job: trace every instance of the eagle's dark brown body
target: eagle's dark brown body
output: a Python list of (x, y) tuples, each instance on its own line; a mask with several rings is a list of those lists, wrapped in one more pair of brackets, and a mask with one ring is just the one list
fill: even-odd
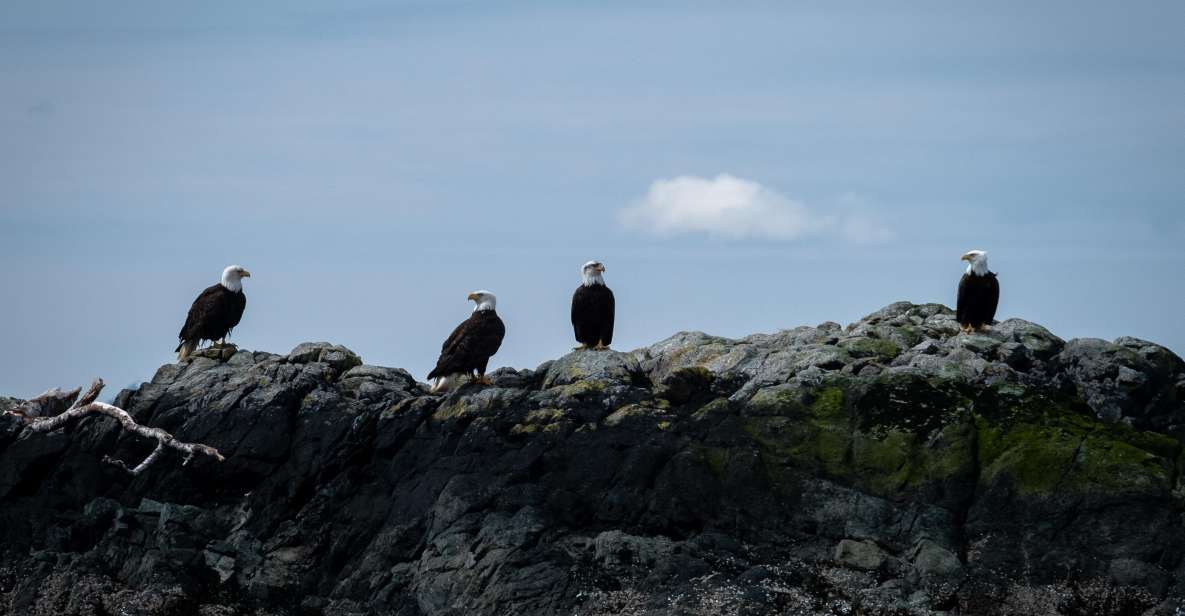
[(184, 348), (191, 350), (205, 340), (214, 341), (225, 338), (240, 321), (244, 312), (246, 303), (245, 294), (241, 291), (231, 291), (220, 283), (207, 288), (195, 299), (188, 312), (187, 319), (179, 334), (180, 343), (175, 351), (180, 351)]
[(957, 319), (961, 326), (977, 330), (993, 323), (999, 301), (1000, 289), (996, 274), (991, 271), (984, 275), (965, 273), (959, 284), (957, 302)]
[(428, 375), (428, 379), (444, 378), (456, 374), (470, 374), (475, 372), (480, 376), (484, 376), (490, 357), (497, 352), (505, 335), (505, 326), (493, 309), (474, 311), (470, 317), (457, 326), (442, 345), (441, 353), (435, 367)]
[(571, 319), (576, 340), (587, 347), (609, 347), (613, 337), (615, 311), (615, 300), (612, 291), (602, 283), (578, 286), (573, 296), (571, 306)]

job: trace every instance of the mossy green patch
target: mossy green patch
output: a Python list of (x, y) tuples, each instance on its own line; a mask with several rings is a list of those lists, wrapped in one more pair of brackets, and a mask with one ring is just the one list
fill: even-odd
[(1173, 437), (1155, 432), (1145, 432), (1137, 431), (1123, 424), (1118, 424), (1117, 428), (1120, 434), (1127, 433), (1122, 436), (1123, 441), (1135, 447), (1167, 459), (1176, 459), (1182, 454), (1182, 443)]
[(803, 400), (803, 389), (795, 385), (785, 384), (759, 389), (747, 403), (746, 414), (775, 415), (797, 415), (805, 410), (805, 404)]
[(966, 481), (975, 467), (975, 430), (969, 420), (948, 423), (929, 436), (906, 430), (892, 429), (878, 433), (856, 432), (853, 439), (851, 467), (853, 482), (876, 494), (891, 498), (924, 489), (932, 485)]
[(1062, 428), (1027, 424), (1018, 424), (1009, 429), (1002, 429), (996, 426), (979, 425), (980, 458), (983, 470), (980, 481), (989, 485), (999, 481), (1003, 475), (1014, 481), (1019, 491), (1026, 494), (1048, 492), (1059, 484), (1074, 458), (1082, 440), (1080, 435)]
[(810, 408), (811, 415), (817, 418), (832, 418), (842, 415), (846, 417), (844, 406), (845, 395), (843, 389), (837, 386), (827, 387), (816, 393), (815, 400), (811, 403)]
[[(758, 442), (769, 467), (789, 466), (817, 472), (887, 498), (900, 498), (938, 482), (965, 481), (962, 477), (973, 469), (975, 432), (965, 411), (959, 420), (950, 418), (952, 404), (957, 409), (965, 400), (950, 392), (929, 387), (924, 379), (886, 377), (875, 381), (871, 387), (863, 387), (860, 379), (839, 380), (805, 394), (776, 388), (761, 404), (769, 406), (782, 399), (781, 415), (746, 417), (743, 428)], [(929, 421), (929, 415), (940, 417), (942, 421)]]
[(908, 374), (887, 374), (872, 379), (836, 376), (814, 389), (794, 383), (765, 388), (755, 395), (740, 416), (742, 428), (757, 443), (768, 469), (797, 469), (823, 475), (888, 498), (905, 498), (925, 492), (939, 499), (972, 491), (978, 468), (980, 489), (1001, 486), (1023, 495), (1084, 494), (1088, 493), (1133, 494), (1170, 491), (1182, 458), (1182, 443), (1171, 437), (1098, 420), (1080, 398), (1008, 384), (976, 389), (963, 382)]
[(870, 357), (879, 358), (885, 360), (890, 360), (898, 356), (902, 351), (901, 347), (892, 340), (880, 338), (851, 338), (838, 344), (853, 357), (859, 358)]
[(1174, 460), (1168, 459), (1102, 432), (1096, 432), (1087, 436), (1079, 452), (1075, 466), (1067, 477), (1067, 487), (1081, 491), (1103, 490), (1113, 493), (1135, 493), (1151, 491), (1166, 492), (1172, 489), (1171, 482), (1174, 472)]
[(563, 410), (552, 408), (544, 408), (530, 411), (524, 420), (511, 428), (510, 434), (532, 434), (538, 432), (551, 433), (560, 429), (567, 418)]
[(922, 479), (930, 481), (943, 481), (956, 479), (960, 475), (973, 471), (976, 464), (977, 433), (975, 424), (969, 416), (965, 416), (959, 420), (945, 425), (938, 434), (922, 445), (925, 453), (921, 463)]
[(438, 421), (444, 421), (480, 412), (480, 405), (474, 401), (463, 397), (449, 404), (440, 406), (432, 415), (433, 420)]
[(831, 474), (842, 473), (850, 441), (849, 419), (844, 404), (844, 390), (839, 387), (827, 387), (814, 393), (814, 400), (805, 409), (801, 404), (799, 396), (784, 388), (758, 402), (766, 411), (776, 409), (782, 411), (780, 415), (751, 417), (743, 423), (744, 430), (761, 445), (764, 453), (801, 467), (815, 468)]
[(857, 434), (853, 441), (852, 452), (852, 464), (853, 478), (866, 485), (876, 494), (890, 494), (898, 491), (910, 481), (916, 461), (916, 436), (905, 432), (894, 430), (878, 438)]
[(1124, 424), (1110, 423), (1097, 419), (1077, 400), (1039, 392), (1002, 387), (985, 393), (977, 403), (978, 454), (981, 467), (981, 485), (990, 486), (1009, 481), (1018, 493), (1026, 495), (1044, 495), (1084, 493), (1132, 494), (1172, 490), (1171, 481), (1181, 446), (1177, 440), (1157, 433), (1137, 431)]
[(595, 380), (580, 380), (568, 385), (565, 385), (558, 388), (558, 392), (561, 397), (576, 398), (580, 398), (590, 396), (598, 396), (605, 390), (605, 383)]

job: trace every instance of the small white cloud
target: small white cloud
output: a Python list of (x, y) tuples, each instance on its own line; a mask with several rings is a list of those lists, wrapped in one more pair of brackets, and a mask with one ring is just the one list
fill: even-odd
[(809, 236), (836, 235), (856, 243), (873, 243), (891, 240), (895, 236), (891, 230), (865, 214), (849, 213), (822, 214), (756, 182), (725, 174), (720, 174), (711, 179), (693, 176), (680, 176), (653, 182), (646, 196), (620, 211), (620, 221), (625, 227), (662, 236), (690, 233), (702, 233), (734, 239), (756, 238), (778, 240), (794, 240)]

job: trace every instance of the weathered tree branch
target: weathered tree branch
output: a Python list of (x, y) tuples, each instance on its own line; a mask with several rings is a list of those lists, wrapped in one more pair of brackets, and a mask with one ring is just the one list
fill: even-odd
[(73, 405), (81, 390), (78, 388), (64, 392), (59, 388), (53, 388), (30, 400), (24, 402), (18, 406), (7, 412), (17, 417), (28, 418), (46, 417), (58, 415)]
[(221, 462), (225, 459), (215, 448), (199, 443), (189, 443), (176, 440), (171, 434), (161, 429), (148, 427), (139, 424), (123, 409), (96, 400), (104, 386), (102, 379), (96, 379), (84, 395), (79, 397), (80, 388), (65, 392), (55, 388), (5, 413), (21, 419), (27, 429), (33, 432), (48, 432), (89, 414), (105, 415), (118, 421), (123, 429), (143, 437), (157, 440), (157, 448), (135, 467), (129, 467), (125, 462), (106, 456), (103, 461), (119, 467), (134, 476), (138, 475), (159, 458), (166, 448), (176, 449), (186, 455), (181, 465), (187, 465), (195, 454), (209, 455)]

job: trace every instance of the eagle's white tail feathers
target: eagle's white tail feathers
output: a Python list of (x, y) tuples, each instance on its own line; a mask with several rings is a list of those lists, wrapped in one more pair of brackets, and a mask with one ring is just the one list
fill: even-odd
[(185, 361), (196, 349), (198, 345), (198, 341), (194, 340), (186, 340), (180, 346), (178, 352), (178, 361)]
[(449, 376), (438, 377), (435, 379), (430, 391), (432, 393), (439, 393), (447, 391), (451, 389), (455, 383), (458, 375), (447, 375)]

